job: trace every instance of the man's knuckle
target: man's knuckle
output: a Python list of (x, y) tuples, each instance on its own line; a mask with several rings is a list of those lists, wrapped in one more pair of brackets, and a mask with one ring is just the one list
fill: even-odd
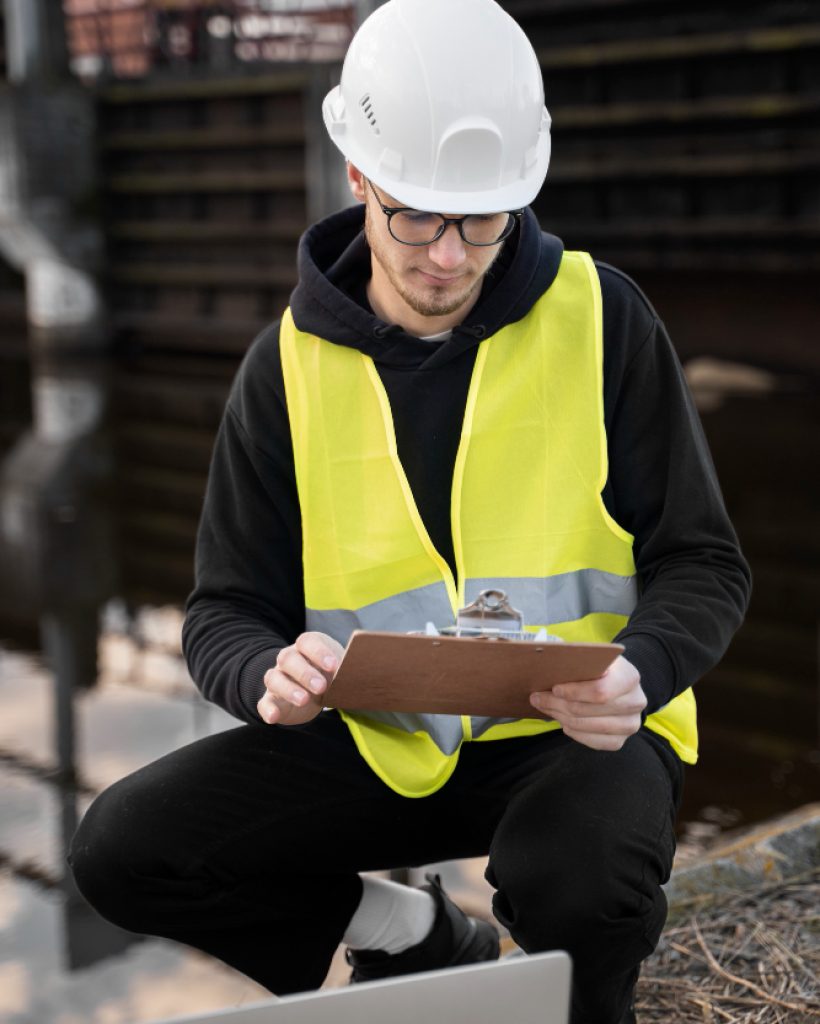
[(279, 669), (274, 669), (267, 672), (264, 678), (264, 682), (266, 689), (270, 692), (275, 692), (281, 673)]
[(264, 721), (268, 724), (273, 724), (277, 717), (279, 709), (277, 705), (271, 700), (270, 695), (266, 695), (257, 703), (257, 710)]
[(307, 691), (312, 692), (311, 683), (315, 679), (321, 679), (323, 678), (321, 673), (311, 666), (307, 666), (301, 674), (298, 681), (303, 688)]
[(297, 639), (294, 646), (301, 653), (307, 655), (311, 653), (321, 641), (321, 634), (314, 632), (303, 632)]

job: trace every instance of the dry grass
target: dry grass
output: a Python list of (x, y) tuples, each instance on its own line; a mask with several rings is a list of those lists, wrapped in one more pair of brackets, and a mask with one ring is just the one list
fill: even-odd
[(715, 894), (698, 898), (680, 924), (666, 928), (656, 953), (645, 962), (637, 990), (636, 1009), (640, 1024), (807, 1024), (820, 1024), (820, 870), (764, 887), (753, 892)]

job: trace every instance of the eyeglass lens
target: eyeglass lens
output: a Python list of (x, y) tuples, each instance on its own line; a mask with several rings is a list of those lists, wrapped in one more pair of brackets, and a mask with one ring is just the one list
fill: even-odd
[[(446, 222), (441, 214), (412, 210), (394, 213), (390, 220), (390, 231), (397, 240), (404, 243), (420, 245), (432, 243), (440, 233)], [(515, 219), (508, 211), (484, 215), (469, 215), (460, 221), (462, 236), (469, 244), (480, 245), (490, 245), (500, 241), (508, 235), (514, 225)]]

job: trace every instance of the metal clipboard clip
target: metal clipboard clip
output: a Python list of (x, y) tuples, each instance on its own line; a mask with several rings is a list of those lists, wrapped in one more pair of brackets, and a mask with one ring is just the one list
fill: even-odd
[(510, 641), (560, 642), (560, 638), (549, 634), (544, 626), (536, 632), (525, 631), (523, 614), (511, 605), (506, 593), (500, 590), (489, 589), (480, 592), (474, 601), (459, 610), (455, 625), (439, 629), (432, 623), (427, 623), (425, 634), (464, 637), (487, 640)]

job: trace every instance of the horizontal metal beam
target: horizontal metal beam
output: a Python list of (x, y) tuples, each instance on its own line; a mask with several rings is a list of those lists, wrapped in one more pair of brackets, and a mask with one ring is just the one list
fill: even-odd
[(125, 283), (161, 285), (165, 287), (198, 286), (210, 286), (243, 290), (270, 287), (292, 288), (297, 283), (296, 269), (292, 266), (285, 267), (214, 264), (178, 263), (171, 264), (158, 262), (149, 264), (122, 264), (110, 270), (107, 276), (109, 280)]
[[(817, 114), (820, 110), (820, 95), (760, 94), (734, 97), (708, 97), (696, 100), (655, 101), (574, 106), (558, 105), (551, 109), (554, 124), (557, 131), (574, 130), (583, 131), (596, 128), (638, 126), (661, 123), (665, 124), (686, 125), (719, 120), (739, 120), (761, 122)], [(768, 129), (770, 124), (760, 126)]]
[(561, 236), (570, 231), (574, 236), (606, 241), (618, 241), (661, 239), (711, 242), (760, 240), (792, 242), (796, 240), (820, 241), (820, 217), (795, 219), (742, 216), (738, 217), (669, 218), (647, 217), (643, 218), (623, 217), (610, 221), (552, 217), (547, 214), (543, 217), (543, 226), (548, 230)]
[(301, 93), (307, 81), (309, 70), (293, 70), (274, 74), (268, 73), (245, 74), (227, 78), (196, 78), (180, 80), (167, 80), (155, 79), (139, 83), (125, 83), (106, 86), (99, 91), (100, 98), (107, 104), (159, 103), (172, 100), (196, 100), (212, 98), (220, 99), (231, 96), (249, 96), (288, 93)]
[(248, 127), (219, 126), (206, 128), (127, 132), (114, 132), (104, 135), (101, 141), (103, 149), (110, 151), (161, 151), (231, 149), (256, 149), (291, 144), (296, 145), (305, 144), (305, 129), (300, 120)]
[(754, 178), (820, 171), (820, 148), (803, 150), (755, 151), (736, 153), (659, 156), (641, 154), (634, 157), (602, 156), (586, 159), (562, 159), (557, 156), (549, 173), (548, 182), (557, 183), (602, 182), (621, 179), (698, 178), (710, 177), (731, 178), (737, 177)]
[(231, 221), (172, 221), (166, 220), (115, 222), (110, 225), (107, 232), (109, 238), (122, 241), (163, 242), (169, 241), (188, 242), (224, 241), (228, 242), (271, 241), (296, 242), (306, 227), (302, 221), (277, 221), (247, 223), (239, 220)]
[(215, 192), (241, 193), (255, 191), (292, 191), (303, 192), (305, 188), (304, 176), (301, 171), (235, 171), (184, 173), (150, 173), (116, 174), (109, 176), (105, 184), (107, 190), (114, 193), (147, 194), (163, 194)]
[(537, 56), (543, 68), (548, 71), (594, 67), (616, 64), (634, 64), (748, 53), (769, 53), (797, 51), (818, 47), (820, 43), (820, 24), (815, 22), (781, 27), (755, 28), (735, 31), (652, 38), (618, 40), (578, 46), (536, 47)]
[[(271, 321), (262, 318), (253, 320), (191, 314), (187, 316), (157, 312), (119, 311), (113, 315), (113, 325), (116, 331), (136, 335), (143, 349), (164, 349), (171, 348), (182, 353), (181, 357), (190, 373), (193, 368), (189, 364), (194, 354), (234, 355), (238, 357), (246, 352), (251, 340)], [(222, 375), (228, 377), (233, 375), (235, 364), (231, 364), (230, 370), (222, 370)], [(165, 368), (165, 372), (170, 372), (170, 368)]]

